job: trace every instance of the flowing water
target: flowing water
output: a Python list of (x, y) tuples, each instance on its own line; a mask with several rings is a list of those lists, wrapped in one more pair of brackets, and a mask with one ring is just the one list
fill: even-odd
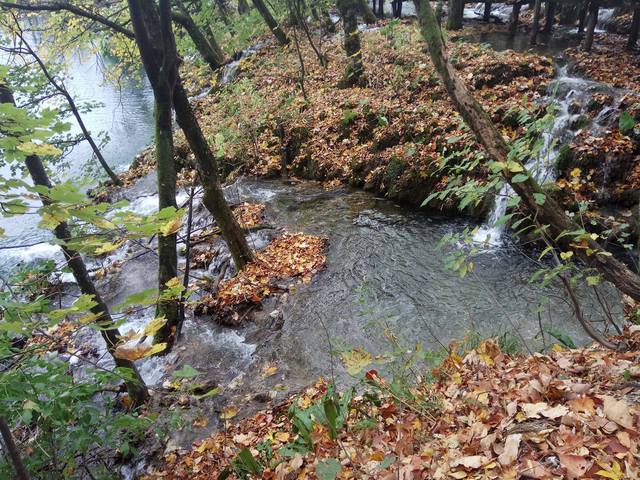
[[(189, 319), (180, 345), (170, 356), (141, 362), (142, 372), (149, 384), (161, 383), (168, 363), (190, 363), (224, 385), (247, 383), (252, 392), (266, 387), (254, 372), (267, 362), (277, 362), (280, 370), (274, 380), (295, 389), (330, 371), (330, 350), (342, 347), (363, 347), (379, 355), (392, 348), (383, 332), (393, 332), (407, 349), (419, 342), (429, 348), (438, 348), (472, 330), (485, 335), (508, 333), (528, 349), (541, 345), (540, 324), (551, 325), (579, 342), (587, 341), (557, 287), (540, 288), (527, 282), (539, 265), (529, 257), (536, 253), (505, 246), (485, 251), (476, 258), (474, 271), (465, 278), (443, 268), (444, 253), (435, 247), (444, 235), (475, 226), (458, 219), (428, 217), (362, 191), (343, 188), (328, 192), (311, 182), (289, 183), (244, 178), (226, 190), (230, 200), (266, 203), (270, 221), (291, 231), (303, 231), (328, 237), (327, 268), (307, 284), (297, 285), (282, 303), (270, 303), (265, 309), (266, 318), (282, 319), (278, 325), (251, 323), (236, 329), (221, 328), (205, 319)], [(135, 154), (152, 139), (151, 92), (146, 84), (127, 86), (121, 91), (101, 82), (95, 58), (79, 58), (72, 68), (75, 80), (68, 85), (72, 94), (105, 102), (105, 106), (84, 117), (93, 130), (108, 130), (112, 141), (105, 147), (105, 157), (118, 170), (125, 168)], [(130, 258), (119, 273), (102, 285), (107, 301), (113, 306), (132, 293), (151, 287), (156, 279), (156, 261), (151, 253), (134, 258), (123, 249), (109, 260)], [(559, 69), (560, 85), (556, 93), (560, 111), (547, 140), (546, 156), (553, 157), (552, 137), (562, 140), (570, 119), (569, 105), (577, 102), (582, 110), (587, 101), (586, 91), (594, 86)], [(47, 238), (34, 224), (22, 219), (0, 221), (8, 236), (1, 245), (33, 243)], [(153, 211), (157, 202), (155, 183), (152, 174), (124, 193), (138, 212)], [(11, 265), (38, 257), (50, 257), (57, 248), (41, 242), (34, 247), (0, 251), (0, 266), (5, 274)], [(68, 158), (71, 168), (58, 176), (77, 177), (90, 152), (78, 149)], [(583, 309), (588, 317), (595, 311), (594, 299), (585, 295)], [(233, 80), (238, 63), (228, 65), (222, 83)], [(257, 234), (251, 239), (252, 245), (262, 246), (268, 238)], [(498, 48), (509, 48), (504, 38), (494, 37), (493, 44)], [(127, 318), (130, 326), (140, 325), (147, 317)], [(548, 299), (541, 310), (537, 308), (543, 298)], [(551, 168), (539, 169), (548, 174)]]

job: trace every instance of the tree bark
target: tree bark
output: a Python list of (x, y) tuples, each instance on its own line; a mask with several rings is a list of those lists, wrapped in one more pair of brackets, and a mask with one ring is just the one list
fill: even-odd
[(509, 35), (512, 37), (516, 35), (519, 23), (519, 17), (521, 9), (521, 3), (514, 3), (510, 18), (509, 27)]
[(238, 12), (241, 16), (242, 15), (246, 14), (249, 10), (249, 6), (247, 2), (247, 0), (238, 0)]
[[(448, 0), (448, 4), (447, 21), (446, 26), (447, 30), (459, 30), (463, 28), (464, 2), (464, 0)], [(420, 6), (415, 8), (421, 8)]]
[[(507, 163), (510, 148), (485, 111), (470, 93), (449, 60), (444, 37), (439, 27), (430, 2), (423, 0), (414, 0), (420, 4), (418, 17), (422, 34), (427, 43), (432, 61), (455, 107), (478, 140), (485, 148), (490, 157), (497, 161)], [(520, 182), (514, 181), (515, 173), (505, 167), (502, 172), (504, 178), (519, 196), (525, 208), (538, 223), (549, 226), (549, 232), (559, 246), (565, 249), (571, 249), (571, 239), (566, 233), (581, 229), (578, 225), (565, 214), (563, 209), (550, 197), (545, 195), (541, 187), (523, 167), (521, 172), (527, 176), (527, 180)], [(631, 271), (627, 266), (606, 252), (596, 241), (589, 239), (586, 246), (597, 253), (588, 256), (584, 249), (574, 249), (575, 254), (589, 267), (597, 269), (605, 279), (612, 283), (622, 292), (636, 300), (640, 300), (640, 276)], [(540, 205), (536, 200), (536, 194), (544, 195), (545, 201)], [(561, 233), (566, 234), (558, 239)]]
[[(155, 13), (153, 3), (149, 2), (146, 6), (142, 6), (142, 0), (129, 0), (129, 6), (132, 23), (136, 36), (136, 40), (145, 68), (151, 63), (155, 63), (154, 68), (147, 69), (147, 73), (154, 93), (155, 105), (155, 138), (159, 209), (176, 208), (176, 170), (174, 158), (172, 119), (173, 93), (177, 80), (177, 53), (172, 33), (170, 0), (160, 0), (158, 9), (159, 15), (158, 23), (153, 23), (148, 19)], [(177, 233), (158, 236), (158, 285), (161, 293), (167, 289), (167, 283), (178, 276), (177, 259)], [(154, 343), (168, 343), (163, 353), (167, 353), (175, 340), (175, 332), (180, 322), (179, 314), (180, 310), (177, 299), (159, 300), (157, 315), (165, 317), (166, 323), (155, 334)]]
[(190, 14), (181, 1), (177, 3), (179, 10), (172, 11), (172, 17), (174, 21), (184, 28), (187, 32), (203, 59), (210, 67), (214, 71), (221, 67), (225, 61), (224, 53), (215, 39), (211, 36), (207, 38), (200, 27), (197, 25)]
[(640, 4), (635, 4), (632, 22), (630, 31), (626, 47), (629, 50), (635, 49), (639, 35), (640, 29)]
[(284, 46), (288, 45), (290, 41), (288, 37), (284, 31), (279, 25), (269, 10), (267, 6), (264, 2), (264, 0), (252, 0), (253, 5), (254, 5), (280, 44)]
[[(116, 367), (130, 370), (132, 378), (124, 381), (133, 405), (140, 406), (148, 400), (148, 391), (134, 363), (128, 360), (120, 359), (115, 356), (115, 350), (120, 338), (119, 330), (113, 327), (114, 323), (108, 308), (102, 299), (89, 275), (81, 255), (76, 251), (66, 246), (67, 242), (72, 239), (67, 223), (62, 221), (54, 230), (55, 237), (62, 242), (61, 248), (66, 261), (82, 293), (91, 296), (96, 304), (90, 310), (96, 317), (95, 323), (101, 326), (100, 332), (106, 344), (108, 352), (113, 356)], [(41, 160), (38, 156), (33, 155), (26, 158), (25, 163), (34, 184), (51, 189), (52, 185)], [(9, 103), (15, 106), (15, 101), (12, 93), (6, 85), (0, 85), (0, 103)], [(40, 195), (41, 202), (46, 206), (52, 203), (45, 195)]]
[(591, 51), (593, 45), (595, 28), (597, 24), (597, 22), (599, 11), (599, 1), (591, 1), (589, 8), (587, 20), (587, 24), (585, 37), (583, 45), (583, 50), (588, 52)]
[[(253, 258), (253, 254), (240, 227), (226, 201), (220, 184), (217, 161), (206, 140), (189, 102), (179, 74), (177, 72), (173, 92), (173, 106), (175, 110), (177, 123), (183, 131), (195, 158), (200, 181), (204, 190), (203, 203), (215, 219), (228, 246), (237, 270), (242, 270)], [(151, 83), (156, 82), (159, 74), (160, 60), (143, 39), (141, 49), (141, 54), (144, 66)], [(129, 0), (130, 4), (134, 3), (139, 9), (141, 4), (146, 6), (144, 13), (144, 20), (149, 23), (149, 31), (157, 31), (159, 20), (157, 11), (151, 2), (147, 3), (142, 0)]]
[(358, 6), (364, 22), (369, 25), (376, 23), (378, 19), (372, 10), (369, 6), (367, 0), (358, 0)]
[(20, 453), (16, 445), (11, 431), (4, 417), (0, 416), (0, 435), (2, 436), (4, 445), (14, 467), (17, 480), (29, 480), (30, 478), (25, 466), (20, 455)]
[(545, 23), (542, 31), (549, 34), (552, 30), (553, 25), (555, 20), (555, 16), (556, 4), (555, 0), (546, 0), (545, 7)]
[(541, 13), (542, 0), (535, 0), (534, 9), (534, 13), (533, 17), (531, 30), (529, 44), (533, 46), (537, 43), (537, 37), (539, 30), (539, 28)]
[(490, 21), (491, 13), (492, 2), (488, 1), (484, 3), (483, 21), (488, 22)]
[(340, 12), (343, 21), (344, 37), (344, 48), (349, 62), (340, 86), (347, 87), (351, 87), (360, 84), (364, 81), (364, 68), (361, 49), (360, 34), (357, 27), (357, 15), (359, 8), (357, 0), (337, 0), (336, 4)]

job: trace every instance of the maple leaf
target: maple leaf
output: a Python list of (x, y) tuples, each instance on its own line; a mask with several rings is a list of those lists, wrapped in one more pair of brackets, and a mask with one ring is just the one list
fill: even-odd
[(354, 376), (358, 374), (367, 366), (372, 362), (372, 355), (362, 348), (343, 352), (340, 354), (342, 361), (349, 374)]

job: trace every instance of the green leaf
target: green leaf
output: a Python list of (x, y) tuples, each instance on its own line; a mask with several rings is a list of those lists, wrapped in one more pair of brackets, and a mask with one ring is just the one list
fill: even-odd
[(247, 449), (242, 449), (238, 454), (238, 459), (240, 464), (250, 473), (258, 475), (262, 473), (263, 469), (262, 465), (254, 458), (251, 452)]
[(519, 174), (514, 175), (511, 180), (514, 183), (521, 183), (527, 180), (528, 180), (529, 176), (526, 174), (519, 173)]
[(534, 193), (534, 197), (536, 204), (540, 205), (540, 206), (544, 205), (544, 204), (546, 200), (546, 195), (542, 193)]
[(173, 371), (172, 376), (179, 378), (192, 378), (197, 376), (201, 374), (201, 372), (197, 371), (195, 368), (190, 365), (186, 364), (179, 370)]
[(222, 387), (216, 387), (203, 394), (199, 395), (193, 395), (193, 398), (200, 400), (212, 397), (217, 395), (222, 391)]
[(620, 116), (619, 121), (619, 129), (621, 133), (626, 133), (633, 129), (637, 123), (634, 118), (628, 111), (623, 111)]
[(396, 461), (396, 457), (392, 455), (388, 455), (386, 456), (385, 456), (381, 463), (380, 463), (378, 468), (381, 469), (385, 469), (389, 467)]
[(331, 396), (324, 401), (324, 412), (326, 417), (329, 436), (332, 440), (333, 439), (337, 438), (337, 427), (338, 409), (334, 400)]
[(548, 326), (543, 330), (550, 335), (560, 342), (561, 344), (567, 348), (574, 349), (576, 348), (576, 346), (572, 339), (567, 335), (554, 329)]
[(316, 469), (316, 473), (319, 479), (320, 480), (334, 480), (337, 476), (341, 469), (341, 465), (339, 461), (332, 458), (318, 462)]

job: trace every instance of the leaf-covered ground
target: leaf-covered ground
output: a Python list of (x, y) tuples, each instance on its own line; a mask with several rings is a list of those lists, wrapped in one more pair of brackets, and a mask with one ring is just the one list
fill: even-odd
[(196, 314), (212, 315), (220, 322), (233, 325), (241, 323), (245, 317), (244, 313), (256, 306), (266, 297), (284, 291), (298, 281), (308, 283), (313, 275), (324, 269), (326, 258), (324, 254), (326, 238), (298, 233), (285, 235), (276, 239), (263, 250), (256, 254), (256, 258), (235, 276), (223, 282), (215, 294), (206, 296), (200, 300), (196, 308)]
[[(512, 357), (503, 353), (494, 341), (485, 341), (472, 351), (459, 352), (454, 344), (450, 354), (433, 372), (435, 382), (424, 383), (411, 392), (412, 398), (428, 399), (428, 403), (406, 401), (373, 369), (364, 374), (365, 386), (348, 403), (345, 423), (332, 438), (331, 423), (316, 409), (326, 403), (327, 384), (322, 380), (282, 404), (259, 413), (194, 444), (191, 452), (167, 454), (164, 465), (146, 478), (201, 479), (215, 478), (235, 460), (235, 465), (262, 470), (255, 477), (285, 479), (321, 478), (438, 479), (626, 479), (638, 479), (638, 435), (640, 423), (637, 388), (640, 375), (640, 351), (617, 353), (595, 346), (566, 351), (555, 344), (551, 353)], [(304, 411), (314, 412), (311, 431), (304, 434), (295, 419), (304, 417)], [(307, 433), (313, 442), (307, 451), (294, 448)], [(637, 348), (640, 337), (637, 327), (629, 336)]]

